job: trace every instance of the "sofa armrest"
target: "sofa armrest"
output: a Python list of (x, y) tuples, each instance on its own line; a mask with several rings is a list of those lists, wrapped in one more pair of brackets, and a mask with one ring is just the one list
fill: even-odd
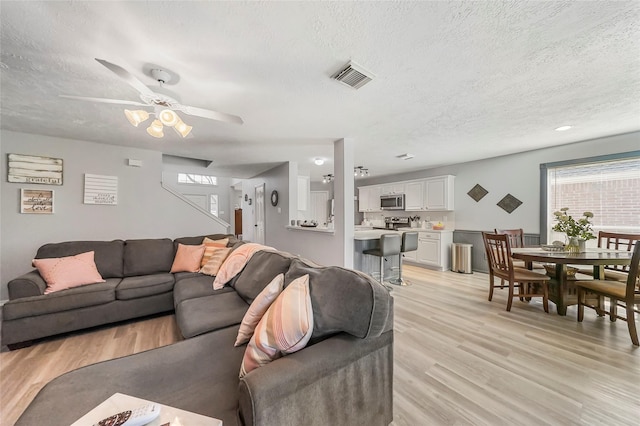
[(337, 424), (360, 425), (388, 425), (392, 420), (393, 344), (393, 331), (389, 331), (376, 338), (362, 339), (343, 333), (332, 337), (252, 371), (239, 381), (239, 421), (246, 426), (286, 424), (323, 425)]
[(46, 288), (46, 283), (37, 271), (38, 270), (34, 270), (8, 282), (9, 299), (13, 300), (26, 297), (42, 295)]

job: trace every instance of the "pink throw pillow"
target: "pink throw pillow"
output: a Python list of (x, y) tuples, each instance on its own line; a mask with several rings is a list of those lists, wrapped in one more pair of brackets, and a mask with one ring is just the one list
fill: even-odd
[(95, 251), (91, 251), (72, 256), (58, 258), (38, 259), (33, 259), (33, 264), (47, 284), (44, 294), (48, 294), (62, 290), (87, 284), (105, 282), (97, 269), (94, 259)]
[(276, 299), (259, 322), (252, 337), (245, 351), (239, 376), (241, 378), (253, 370), (283, 356), (303, 349), (309, 341), (313, 331), (313, 315), (309, 289), (309, 274), (295, 279)]
[(249, 341), (252, 336), (257, 325), (267, 310), (282, 291), (284, 283), (284, 274), (279, 274), (262, 290), (254, 300), (245, 314), (242, 320), (234, 346), (239, 346)]
[(199, 272), (200, 268), (200, 263), (205, 249), (205, 245), (184, 245), (179, 243), (177, 252), (170, 271), (171, 273), (182, 272)]
[(242, 270), (254, 253), (261, 250), (275, 250), (271, 247), (255, 243), (247, 243), (239, 246), (229, 255), (220, 268), (213, 284), (214, 290), (219, 290)]

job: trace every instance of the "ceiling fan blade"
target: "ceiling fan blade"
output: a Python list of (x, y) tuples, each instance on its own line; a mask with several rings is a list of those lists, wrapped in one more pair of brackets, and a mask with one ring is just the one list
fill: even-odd
[(182, 105), (180, 110), (189, 115), (201, 117), (226, 122), (239, 124), (243, 124), (243, 120), (239, 117), (234, 115), (223, 113), (196, 107)]
[(105, 103), (125, 105), (144, 106), (150, 106), (147, 104), (135, 101), (122, 100), (110, 99), (106, 98), (84, 97), (68, 95), (59, 95), (60, 97), (65, 98), (77, 100), (96, 102)]
[(95, 58), (96, 62), (97, 61), (120, 77), (142, 94), (150, 96), (155, 96), (155, 93), (150, 89), (143, 83), (123, 68), (117, 65), (102, 59)]

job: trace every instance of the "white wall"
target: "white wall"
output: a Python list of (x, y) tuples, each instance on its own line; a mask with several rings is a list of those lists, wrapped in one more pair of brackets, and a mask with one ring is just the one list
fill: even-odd
[[(0, 210), (0, 300), (8, 299), (7, 286), (8, 281), (32, 269), (31, 260), (40, 246), (46, 243), (79, 240), (103, 240), (145, 238), (175, 237), (225, 232), (208, 217), (184, 203), (160, 186), (163, 168), (161, 152), (49, 137), (45, 136), (2, 131), (0, 135), (2, 156), (0, 194), (1, 203)], [(10, 153), (63, 158), (63, 186), (7, 183), (6, 156)], [(118, 206), (89, 205), (83, 204), (84, 173), (118, 176)], [(54, 190), (55, 213), (51, 215), (19, 214), (19, 188)], [(128, 158), (143, 160), (143, 167), (131, 167), (126, 164)]]
[[(450, 174), (455, 176), (455, 228), (459, 230), (492, 230), (496, 228), (523, 228), (526, 233), (540, 233), (540, 164), (582, 158), (640, 150), (640, 132), (624, 134), (506, 156), (453, 165), (410, 173), (359, 180), (358, 185), (360, 186)], [(508, 192), (524, 203), (510, 214), (496, 205)], [(489, 193), (477, 203), (466, 193), (476, 184), (483, 186)]]

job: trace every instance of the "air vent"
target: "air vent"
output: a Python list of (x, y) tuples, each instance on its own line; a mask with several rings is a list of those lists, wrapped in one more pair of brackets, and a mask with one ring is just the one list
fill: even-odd
[(373, 79), (374, 75), (356, 64), (352, 62), (350, 62), (342, 69), (332, 76), (332, 78), (355, 89), (358, 89)]
[(407, 154), (403, 154), (395, 157), (403, 160), (408, 160), (414, 158), (414, 155), (412, 154), (406, 153)]

